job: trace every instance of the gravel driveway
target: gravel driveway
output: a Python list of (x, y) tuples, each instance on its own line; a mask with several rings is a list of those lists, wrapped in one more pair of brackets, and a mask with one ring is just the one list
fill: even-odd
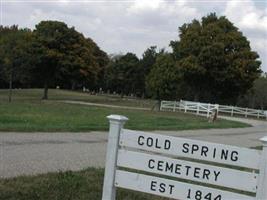
[[(6, 133), (2, 132), (0, 135), (0, 177), (12, 177), (20, 175), (31, 175), (55, 171), (78, 170), (91, 166), (96, 167), (104, 167), (107, 138), (107, 132), (72, 133)], [(155, 131), (156, 133), (160, 133), (215, 142), (242, 146), (251, 147), (260, 145), (259, 139), (267, 134), (267, 121), (260, 121), (234, 118), (235, 120), (244, 121), (253, 125), (255, 127), (230, 129), (217, 129), (186, 131)]]

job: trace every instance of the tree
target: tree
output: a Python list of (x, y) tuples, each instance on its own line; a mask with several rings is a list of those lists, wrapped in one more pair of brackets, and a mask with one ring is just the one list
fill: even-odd
[(138, 78), (139, 74), (139, 61), (136, 55), (132, 53), (127, 53), (126, 55), (120, 56), (114, 59), (112, 59), (107, 67), (106, 75), (105, 76), (106, 80), (107, 88), (113, 91), (120, 93), (122, 98), (125, 94), (135, 94), (139, 92), (137, 87), (139, 82)]
[(262, 76), (258, 78), (254, 81), (253, 87), (243, 96), (239, 98), (238, 104), (245, 107), (249, 107), (265, 110), (267, 109), (267, 76), (266, 74), (262, 74)]
[(109, 62), (109, 58), (106, 52), (102, 51), (98, 46), (92, 39), (88, 38), (87, 37), (87, 41), (90, 45), (92, 49), (92, 53), (93, 55), (99, 70), (98, 71), (95, 83), (91, 89), (93, 89), (97, 90), (105, 87), (105, 82), (104, 78), (106, 70), (106, 68)]
[(140, 74), (139, 78), (140, 86), (139, 85), (141, 92), (142, 90), (142, 96), (145, 97), (146, 95), (146, 93), (145, 80), (148, 75), (149, 74), (152, 67), (155, 64), (157, 55), (156, 48), (158, 47), (154, 46), (151, 46), (143, 53), (142, 58), (140, 61), (140, 65), (139, 71), (140, 69)]
[(69, 28), (65, 23), (56, 21), (43, 21), (36, 25), (34, 32), (35, 39), (32, 46), (34, 56), (33, 58), (33, 62), (35, 66), (35, 73), (39, 80), (42, 80), (44, 87), (44, 92), (43, 99), (48, 99), (48, 89), (50, 85), (57, 83), (61, 83), (65, 85), (70, 85), (71, 89), (75, 89), (77, 85), (91, 84), (92, 86), (96, 84), (99, 73), (105, 64), (106, 59), (104, 54), (90, 38), (85, 38), (82, 34), (77, 32), (74, 28), (75, 27)]
[(261, 63), (258, 59), (259, 57), (257, 53), (251, 50), (249, 42), (243, 34), (225, 17), (217, 17), (215, 13), (213, 13), (205, 17), (203, 17), (201, 21), (195, 20), (188, 24), (185, 24), (179, 28), (180, 35), (179, 33), (180, 41), (171, 41), (170, 45), (173, 50), (173, 54), (178, 68), (186, 88), (185, 90), (191, 90), (192, 97), (191, 98), (197, 101), (206, 101), (220, 103), (234, 103), (240, 95), (244, 94), (248, 89), (252, 87), (253, 81), (259, 76)]
[(9, 88), (9, 102), (11, 102), (13, 83), (14, 81), (18, 81), (22, 82), (27, 79), (29, 68), (28, 61), (29, 55), (27, 55), (28, 44), (29, 44), (32, 38), (31, 31), (28, 29), (19, 29), (14, 24), (13, 26), (7, 27), (0, 26), (0, 71), (2, 78), (2, 82), (8, 82)]
[(179, 76), (177, 68), (175, 65), (175, 62), (171, 54), (165, 53), (160, 53), (157, 57), (156, 61), (151, 70), (146, 80), (146, 85), (147, 89), (153, 96), (155, 98), (158, 100), (158, 104), (160, 105), (160, 101), (164, 98), (165, 99), (172, 99), (176, 98), (179, 82)]

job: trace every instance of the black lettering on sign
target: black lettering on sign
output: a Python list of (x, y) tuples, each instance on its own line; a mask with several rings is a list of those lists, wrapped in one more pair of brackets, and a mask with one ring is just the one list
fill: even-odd
[(164, 162), (162, 161), (158, 161), (157, 168), (159, 171), (163, 171), (163, 166)]
[(216, 156), (216, 148), (214, 148), (213, 153), (213, 158), (217, 157)]
[(159, 141), (157, 137), (155, 144), (155, 147), (159, 149), (161, 149), (161, 146), (159, 145)]
[(189, 168), (190, 170), (191, 166), (184, 166), (186, 169), (186, 176), (188, 176), (189, 172)]
[(156, 191), (156, 187), (157, 181), (151, 181), (151, 185), (150, 188), (152, 191)]
[(227, 160), (228, 154), (228, 150), (226, 150), (222, 149), (221, 155), (221, 159), (223, 159)]
[(148, 161), (148, 166), (150, 169), (154, 169), (155, 165), (154, 167), (155, 160), (151, 159)]
[(159, 190), (161, 193), (165, 193), (166, 188), (166, 184), (164, 183), (160, 183), (159, 186)]
[(180, 173), (181, 170), (181, 166), (183, 165), (179, 164), (176, 164), (175, 171), (176, 174), (181, 174), (181, 171)]
[(217, 171), (214, 171), (215, 179), (216, 182), (218, 178), (218, 177), (220, 173), (220, 171), (216, 172)]
[(194, 169), (194, 177), (197, 178), (201, 178), (199, 176), (200, 170), (201, 169), (197, 167), (195, 168)]
[(194, 145), (193, 143), (192, 148), (191, 154), (195, 154), (193, 153), (196, 152), (199, 150), (199, 146), (195, 144)]
[(156, 181), (151, 181), (150, 188), (151, 191), (157, 191), (161, 193), (167, 193), (171, 194), (173, 193), (174, 185), (163, 183), (159, 183)]
[(206, 146), (202, 146), (201, 152), (201, 156), (203, 156), (207, 157), (208, 147)]
[(204, 169), (203, 172), (203, 177), (201, 178), (209, 180), (210, 170), (206, 169)]
[(143, 136), (139, 136), (138, 139), (138, 144), (142, 146), (143, 144), (144, 146), (144, 141), (143, 143), (144, 137)]
[(162, 149), (169, 150), (171, 147), (171, 141), (166, 139), (167, 140), (161, 141), (160, 139), (156, 138), (155, 139), (151, 137), (147, 137), (147, 138), (144, 136), (139, 136), (137, 141), (138, 145), (142, 146), (146, 145), (148, 147), (153, 147), (157, 149)]
[(181, 150), (183, 153), (188, 154), (195, 155), (196, 158), (201, 159), (203, 159), (200, 157), (209, 157), (215, 159), (225, 160), (234, 161), (234, 162), (238, 160), (238, 152), (236, 151), (232, 151), (228, 149), (220, 149), (222, 148), (217, 149), (216, 147), (210, 147), (203, 145), (193, 144), (187, 143), (183, 143)]
[(182, 152), (184, 153), (188, 153), (189, 151), (189, 144), (188, 143), (184, 143), (183, 146)]
[(237, 151), (233, 151), (231, 154), (231, 160), (233, 161), (237, 161), (238, 159), (238, 152)]
[(220, 195), (216, 195), (216, 196), (210, 192), (208, 193), (203, 193), (202, 191), (198, 190), (194, 191), (194, 190), (189, 188), (187, 192), (187, 197), (185, 198), (192, 200), (221, 200), (222, 198), (222, 196)]
[(165, 172), (169, 171), (173, 172), (174, 170), (173, 171), (174, 167), (174, 164), (172, 163), (166, 162)]
[(149, 137), (147, 139), (147, 145), (148, 147), (152, 147), (153, 145), (153, 138)]
[(167, 150), (169, 150), (171, 147), (171, 141), (170, 140), (166, 140), (164, 145), (164, 149)]

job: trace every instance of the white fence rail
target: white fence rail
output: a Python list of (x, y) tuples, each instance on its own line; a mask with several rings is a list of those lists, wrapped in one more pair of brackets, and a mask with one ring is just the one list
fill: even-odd
[(247, 108), (238, 107), (234, 106), (230, 106), (215, 104), (204, 103), (189, 101), (179, 100), (181, 101), (162, 101), (161, 103), (160, 110), (163, 111), (171, 111), (175, 112), (176, 111), (193, 112), (197, 114), (198, 115), (203, 115), (203, 114), (209, 117), (214, 110), (217, 110), (217, 114), (228, 114), (232, 116), (239, 116), (250, 117), (263, 118), (267, 119), (267, 111), (260, 110)]

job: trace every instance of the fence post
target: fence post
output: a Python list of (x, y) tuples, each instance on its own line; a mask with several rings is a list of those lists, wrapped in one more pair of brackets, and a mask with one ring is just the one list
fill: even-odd
[(122, 129), (124, 124), (128, 119), (126, 117), (118, 115), (110, 115), (106, 117), (110, 120), (109, 121), (110, 125), (109, 130), (108, 140), (106, 156), (105, 173), (104, 178), (104, 182), (102, 196), (102, 200), (115, 200), (116, 193), (116, 189), (114, 184), (116, 167), (117, 156), (118, 150), (118, 146), (121, 129)]
[(248, 112), (247, 114), (248, 108), (246, 108), (245, 115), (246, 119), (247, 117), (247, 116)]
[(185, 100), (184, 106), (185, 104), (184, 109), (185, 114), (187, 111), (187, 102)]
[(174, 113), (175, 111), (176, 105), (176, 101), (174, 101), (173, 110)]
[(163, 101), (161, 101), (160, 104), (160, 111), (162, 111)]
[(261, 153), (260, 169), (259, 180), (258, 184), (258, 188), (256, 198), (258, 200), (262, 200), (267, 199), (267, 189), (266, 191), (267, 185), (267, 136), (264, 137), (260, 139), (262, 143), (263, 147), (262, 154)]
[(198, 101), (197, 106), (197, 115), (199, 115), (199, 111), (200, 103)]
[(260, 116), (259, 117), (260, 113), (260, 110), (258, 110), (257, 115), (258, 120)]
[(207, 118), (209, 118), (210, 107), (210, 103), (208, 104), (207, 113)]
[(219, 116), (219, 104), (215, 104), (215, 108), (217, 111), (217, 116)]
[(233, 116), (234, 112), (233, 114), (234, 110), (234, 107), (232, 105), (231, 116)]

